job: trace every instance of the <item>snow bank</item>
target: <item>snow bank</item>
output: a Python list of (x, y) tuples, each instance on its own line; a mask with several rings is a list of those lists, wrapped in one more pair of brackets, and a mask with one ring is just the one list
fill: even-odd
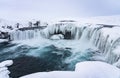
[(4, 61), (0, 63), (0, 78), (9, 78), (9, 75), (10, 73), (7, 67), (8, 66), (12, 65), (13, 63), (13, 61), (11, 60), (6, 60), (8, 61)]
[(77, 64), (76, 67), (75, 71), (60, 71), (46, 72), (41, 72), (35, 73), (21, 77), (19, 78), (120, 78), (120, 69), (117, 68), (111, 65), (107, 64), (103, 62), (93, 61), (85, 61), (87, 62), (82, 62)]
[(84, 62), (76, 64), (75, 72), (76, 71), (80, 72), (79, 71), (83, 73), (81, 74), (88, 76), (85, 78), (119, 78), (120, 76), (120, 69), (119, 69), (116, 67), (106, 63), (97, 61), (87, 61), (89, 62)]

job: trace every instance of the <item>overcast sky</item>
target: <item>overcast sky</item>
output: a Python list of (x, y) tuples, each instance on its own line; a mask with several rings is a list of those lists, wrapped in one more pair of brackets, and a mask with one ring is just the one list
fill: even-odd
[(58, 19), (69, 18), (80, 18), (89, 17), (100, 16), (119, 15), (120, 13), (120, 0), (0, 0), (0, 18), (12, 20), (24, 20), (33, 19), (50, 20)]

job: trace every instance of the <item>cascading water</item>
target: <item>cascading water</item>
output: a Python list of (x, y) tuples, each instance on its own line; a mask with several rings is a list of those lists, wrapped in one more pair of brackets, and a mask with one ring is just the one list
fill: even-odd
[(65, 39), (70, 39), (82, 41), (89, 42), (91, 43), (100, 50), (100, 52), (104, 54), (104, 56), (108, 54), (110, 55), (111, 51), (113, 47), (114, 46), (118, 45), (114, 43), (116, 43), (116, 41), (119, 42), (119, 40), (117, 40), (113, 42), (111, 43), (112, 42), (108, 40), (109, 36), (110, 35), (103, 36), (104, 33), (101, 30), (105, 28), (100, 28), (103, 26), (97, 26), (99, 25), (93, 26), (95, 25), (87, 26), (79, 26), (79, 27), (74, 24), (67, 24), (62, 26), (60, 25), (56, 25), (50, 26), (43, 30), (39, 30), (39, 29), (32, 30), (20, 31), (21, 30), (15, 31), (10, 34), (11, 40), (19, 40), (32, 39), (41, 37), (48, 38), (48, 39), (53, 35), (57, 34), (61, 34), (63, 35)]
[(10, 34), (10, 39), (13, 40), (23, 40), (36, 38), (41, 37), (41, 31), (38, 29), (34, 29), (36, 30), (30, 30), (24, 31), (18, 30), (11, 33)]
[[(15, 61), (15, 65), (16, 64), (20, 63), (17, 61), (23, 61), (23, 64), (21, 65), (19, 65), (16, 69), (16, 71), (20, 71), (22, 72), (19, 68), (23, 69), (20, 67), (24, 64), (27, 68), (27, 64), (29, 68), (29, 65), (25, 62), (29, 62), (32, 66), (31, 62), (37, 63), (36, 65), (39, 65), (37, 66), (32, 65), (36, 68), (35, 69), (34, 71), (27, 70), (23, 70), (29, 73), (16, 74), (16, 72), (12, 72), (18, 77), (23, 75), (40, 71), (44, 71), (61, 70), (74, 70), (74, 65), (78, 62), (89, 60), (96, 60), (105, 61), (109, 63), (114, 64), (116, 63), (119, 68), (117, 61), (118, 63), (120, 59), (120, 52), (116, 53), (114, 53), (117, 47), (120, 46), (120, 39), (119, 41), (120, 35), (117, 36), (119, 37), (115, 40), (111, 38), (110, 33), (109, 34), (105, 34), (106, 31), (103, 25), (91, 25), (87, 26), (83, 25), (67, 24), (63, 25), (57, 25), (49, 26), (46, 28), (42, 30), (38, 29), (28, 30), (20, 31), (22, 30), (17, 30), (13, 32), (10, 33), (10, 39), (13, 40), (12, 44), (8, 44), (3, 47), (3, 44), (0, 45), (2, 47), (0, 48), (1, 52), (0, 55), (2, 55), (2, 60), (0, 60), (0, 61), (8, 59), (12, 59)], [(54, 34), (56, 37), (57, 35), (62, 37), (61, 40), (57, 40), (53, 38)], [(14, 65), (12, 69), (12, 67), (10, 68), (11, 70), (14, 69)], [(108, 30), (114, 28), (107, 28)], [(49, 68), (49, 66), (53, 68), (54, 69)], [(17, 41), (19, 43), (14, 43)], [(38, 61), (41, 63), (38, 63), (36, 62)], [(40, 67), (39, 69), (35, 67)], [(42, 68), (46, 68), (47, 69), (42, 69)], [(5, 48), (6, 46), (7, 48), (7, 49)], [(30, 59), (32, 58), (33, 60)], [(20, 44), (19, 42), (20, 40)], [(8, 56), (9, 54), (9, 58)], [(38, 58), (39, 56), (39, 60)], [(42, 62), (42, 66), (41, 64)]]
[[(63, 35), (65, 39), (71, 39), (75, 40), (84, 41), (86, 42), (87, 41), (91, 43), (99, 49), (101, 53), (102, 52), (105, 56), (108, 52), (108, 54), (112, 53), (110, 51), (113, 46), (116, 46), (115, 42), (117, 41), (117, 40), (111, 43), (108, 39), (109, 37), (109, 35), (105, 36), (103, 36), (104, 33), (100, 30), (105, 29), (100, 27), (102, 26), (95, 25), (97, 26), (90, 25), (92, 26), (79, 26), (79, 27), (74, 24), (67, 24), (62, 26), (60, 25), (56, 25), (50, 26), (43, 30), (36, 29), (34, 30), (30, 30), (22, 31), (18, 30), (13, 32), (10, 34), (11, 40), (21, 40), (32, 39), (41, 37), (48, 38), (48, 39), (53, 35), (57, 34), (61, 34)], [(112, 44), (113, 43), (115, 44)]]

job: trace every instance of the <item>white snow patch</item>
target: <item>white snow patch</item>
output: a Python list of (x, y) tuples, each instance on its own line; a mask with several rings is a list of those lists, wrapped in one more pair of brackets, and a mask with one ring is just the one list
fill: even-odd
[(11, 60), (7, 60), (0, 63), (0, 78), (10, 78), (9, 75), (10, 73), (7, 67), (8, 66), (12, 65), (13, 63), (13, 61)]
[(50, 39), (55, 40), (65, 39), (63, 38), (65, 37), (61, 34), (56, 34), (58, 35), (54, 35), (50, 37)]
[(0, 43), (4, 42), (8, 42), (8, 40), (6, 39), (0, 39)]

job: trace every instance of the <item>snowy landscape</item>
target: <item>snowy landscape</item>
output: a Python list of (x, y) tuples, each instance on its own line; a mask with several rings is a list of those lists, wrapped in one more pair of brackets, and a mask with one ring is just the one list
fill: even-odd
[(54, 22), (45, 22), (37, 20), (28, 21), (24, 22), (14, 22), (8, 21), (1, 19), (0, 22), (0, 74), (0, 78), (33, 78), (120, 78), (120, 21), (120, 16), (102, 16), (100, 17), (94, 17), (85, 19), (69, 20), (62, 20), (52, 23)]

